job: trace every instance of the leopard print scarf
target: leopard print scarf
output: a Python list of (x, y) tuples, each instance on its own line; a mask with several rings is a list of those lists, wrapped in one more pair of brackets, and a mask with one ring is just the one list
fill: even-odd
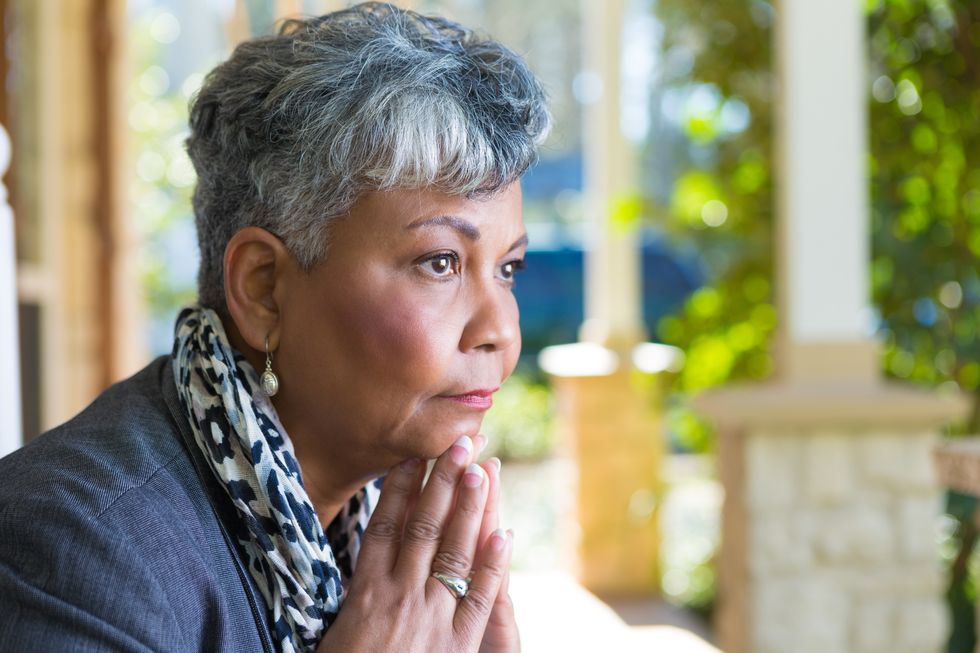
[(230, 345), (216, 312), (196, 305), (184, 309), (177, 318), (173, 354), (175, 379), (180, 400), (196, 440), (215, 475), (234, 504), (241, 521), (237, 536), (250, 572), (264, 598), (271, 617), (274, 639), (279, 650), (287, 653), (313, 651), (338, 612), (359, 551), (361, 538), (379, 495), (380, 479), (364, 487), (349, 501), (325, 531), (305, 490), (293, 447), (268, 396), (262, 392), (257, 371)]

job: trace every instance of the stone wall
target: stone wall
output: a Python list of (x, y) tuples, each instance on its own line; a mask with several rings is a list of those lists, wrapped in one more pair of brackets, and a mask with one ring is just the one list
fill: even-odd
[(727, 483), (729, 511), (735, 510), (741, 523), (733, 532), (729, 518), (726, 535), (744, 540), (733, 552), (744, 552), (740, 576), (746, 583), (737, 593), (748, 604), (738, 609), (744, 622), (744, 650), (753, 653), (939, 653), (948, 634), (948, 618), (942, 597), (945, 581), (937, 559), (936, 534), (943, 496), (930, 460), (937, 438), (933, 432), (904, 432), (894, 427), (886, 431), (756, 427), (745, 430), (741, 437), (743, 482)]

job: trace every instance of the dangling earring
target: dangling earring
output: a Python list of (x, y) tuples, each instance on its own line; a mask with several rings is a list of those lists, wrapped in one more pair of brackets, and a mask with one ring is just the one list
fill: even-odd
[(263, 391), (270, 397), (276, 395), (279, 389), (279, 381), (277, 376), (272, 369), (272, 355), (269, 349), (268, 335), (265, 340), (266, 358), (266, 366), (264, 371), (261, 376), (260, 380)]

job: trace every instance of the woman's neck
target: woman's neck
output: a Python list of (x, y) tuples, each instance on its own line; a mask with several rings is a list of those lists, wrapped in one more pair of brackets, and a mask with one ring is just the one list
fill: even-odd
[(354, 476), (348, 466), (341, 463), (346, 469), (337, 469), (327, 461), (338, 461), (335, 456), (324, 456), (322, 452), (311, 450), (306, 446), (302, 438), (293, 439), (294, 451), (302, 472), (304, 486), (309, 497), (315, 508), (322, 526), (325, 530), (347, 502), (367, 483), (373, 478), (370, 473)]

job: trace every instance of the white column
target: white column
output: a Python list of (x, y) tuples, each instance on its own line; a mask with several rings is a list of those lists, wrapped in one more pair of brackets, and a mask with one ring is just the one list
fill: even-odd
[(585, 206), (591, 225), (590, 239), (585, 260), (585, 321), (581, 330), (581, 340), (625, 350), (645, 338), (642, 318), (641, 261), (636, 228), (613, 223), (612, 215), (617, 206), (635, 196), (637, 189), (636, 153), (621, 129), (621, 37), (628, 0), (583, 1), (582, 5), (585, 51), (583, 80), (586, 109), (584, 140)]
[(781, 0), (777, 14), (777, 58), (782, 101), (777, 124), (781, 174), (779, 204), (782, 232), (782, 302), (787, 335), (799, 342), (865, 339), (869, 334), (869, 231), (867, 179), (867, 111), (865, 17), (861, 0)]
[(869, 230), (867, 180), (867, 91), (865, 81), (865, 17), (861, 0), (783, 0), (778, 7), (777, 42), (782, 101), (778, 124), (778, 140), (781, 150), (780, 213), (783, 229), (782, 302), (788, 337), (801, 342), (863, 339), (869, 335)]
[[(13, 213), (7, 201), (7, 191), (0, 180), (0, 350), (3, 360), (3, 370), (0, 374), (0, 456), (6, 455), (22, 445), (20, 385), (19, 345), (17, 331), (17, 293), (15, 279), (16, 268)], [(11, 144), (6, 130), (0, 124), (0, 178), (6, 172), (11, 160)]]

